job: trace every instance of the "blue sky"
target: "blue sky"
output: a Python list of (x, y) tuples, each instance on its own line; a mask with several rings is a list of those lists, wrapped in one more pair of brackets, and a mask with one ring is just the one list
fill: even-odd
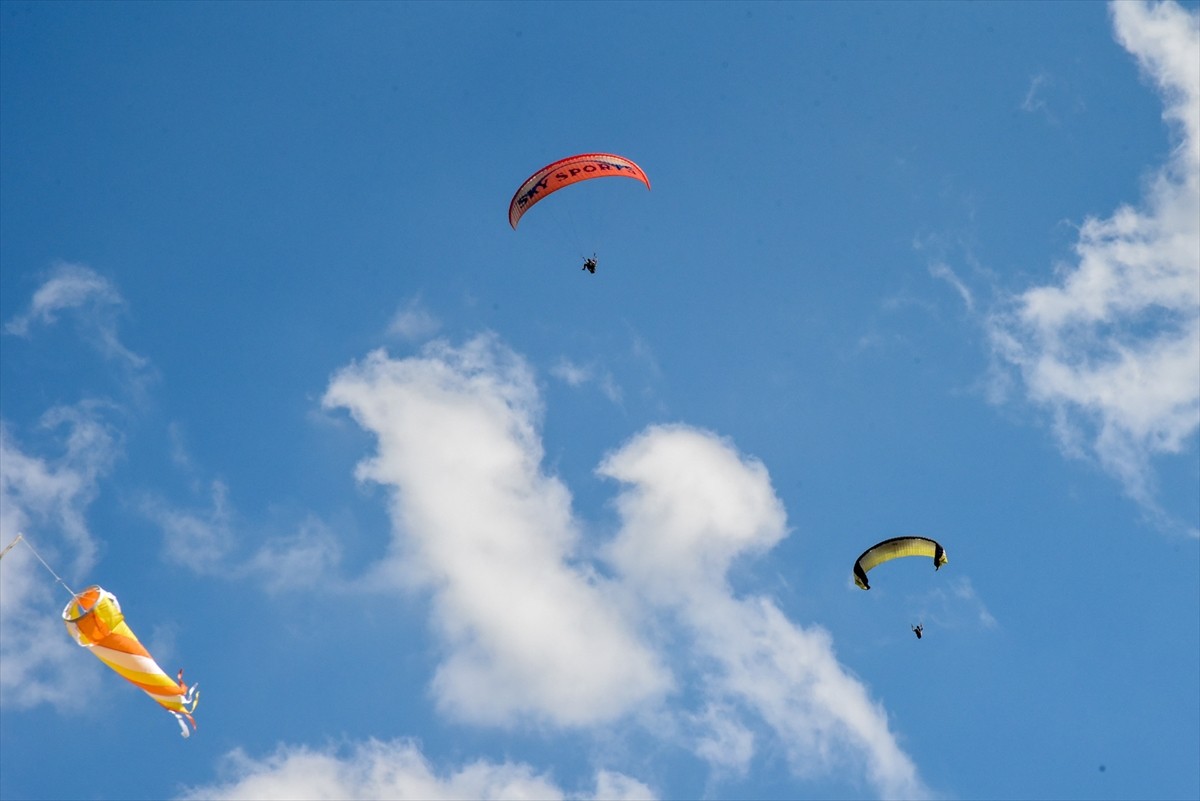
[[(0, 790), (2, 798), (1197, 798), (1200, 786), (1200, 14), (1195, 3), (31, 4), (5, 1), (0, 8), (0, 547), (22, 531), (69, 585), (109, 588), (161, 665), (201, 684), (197, 735), (182, 741), (171, 718), (70, 640), (57, 617), (69, 596), (21, 545), (0, 564)], [(618, 153), (641, 164), (654, 186), (595, 180), (555, 193), (510, 230), (506, 205), (520, 181), (547, 162), (589, 150)], [(870, 543), (904, 533), (938, 538), (951, 559), (937, 574), (916, 559), (880, 567), (868, 594), (853, 587), (851, 563)]]

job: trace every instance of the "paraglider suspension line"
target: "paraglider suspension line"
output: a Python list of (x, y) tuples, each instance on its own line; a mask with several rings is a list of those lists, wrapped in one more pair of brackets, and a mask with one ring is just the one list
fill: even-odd
[(23, 542), (30, 550), (37, 559), (54, 578), (61, 585), (73, 596), (77, 595), (54, 570), (49, 565), (41, 556), (28, 540), (22, 534), (18, 534), (16, 538), (0, 553), (0, 559), (19, 542)]
[[(572, 210), (568, 205), (565, 210), (574, 246), (582, 251), (583, 241), (580, 235), (579, 228)], [(581, 253), (580, 258), (583, 259), (587, 257)]]

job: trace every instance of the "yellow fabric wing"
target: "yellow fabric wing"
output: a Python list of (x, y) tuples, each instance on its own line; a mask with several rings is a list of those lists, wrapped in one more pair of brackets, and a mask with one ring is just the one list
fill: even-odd
[(912, 556), (921, 556), (933, 558), (936, 571), (948, 561), (944, 548), (934, 540), (925, 537), (909, 536), (888, 539), (876, 544), (863, 553), (855, 563), (853, 570), (856, 585), (865, 590), (870, 588), (866, 573), (878, 565), (893, 559)]

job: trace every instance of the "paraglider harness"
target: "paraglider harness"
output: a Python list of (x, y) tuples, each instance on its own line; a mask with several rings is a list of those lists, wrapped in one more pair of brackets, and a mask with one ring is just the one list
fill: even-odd
[(592, 258), (585, 258), (583, 265), (581, 269), (585, 270), (592, 274), (595, 274), (597, 265), (597, 261), (594, 253)]

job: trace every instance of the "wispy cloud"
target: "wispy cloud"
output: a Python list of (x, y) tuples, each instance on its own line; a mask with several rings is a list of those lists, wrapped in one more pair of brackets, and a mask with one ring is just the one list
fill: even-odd
[(551, 369), (550, 373), (571, 387), (578, 388), (594, 382), (609, 401), (620, 404), (622, 398), (622, 392), (611, 372), (597, 368), (593, 365), (579, 365), (563, 356)]
[(1060, 124), (1061, 116), (1064, 112), (1077, 113), (1084, 111), (1086, 106), (1082, 97), (1067, 86), (1062, 79), (1043, 71), (1033, 75), (1019, 108), (1026, 113), (1039, 115), (1052, 125), (1056, 126)]
[[(56, 405), (47, 410), (34, 428), (21, 431), (22, 443), (7, 422), (0, 419), (0, 541), (7, 545), (21, 532), (66, 582), (94, 567), (98, 544), (88, 528), (86, 513), (123, 448), (121, 435), (106, 419), (120, 408), (108, 401), (88, 398), (73, 404)], [(0, 587), (0, 704), (26, 706), (47, 702), (60, 705), (77, 704), (81, 683), (92, 679), (68, 673), (75, 647), (63, 634), (58, 614), (67, 596), (25, 547), (19, 546), (5, 556)], [(84, 338), (109, 360), (120, 363), (137, 389), (145, 376), (146, 361), (123, 346), (117, 334), (117, 319), (125, 303), (111, 283), (85, 266), (64, 263), (56, 265), (32, 297), (27, 310), (4, 324), (5, 334), (29, 338), (37, 325), (52, 325), (63, 315), (72, 316)]]
[(94, 563), (96, 547), (86, 523), (85, 510), (97, 496), (99, 480), (110, 470), (122, 448), (120, 435), (102, 418), (107, 405), (94, 401), (85, 401), (76, 405), (53, 407), (42, 415), (36, 433), (49, 436), (49, 441), (41, 441), (41, 449), (48, 455), (38, 456), (20, 446), (5, 423), (0, 421), (0, 496), (5, 501), (0, 508), (0, 521), (5, 527), (4, 536), (15, 536), (18, 531), (44, 531), (63, 541), (72, 557), (65, 570), (85, 570)]
[(215, 480), (210, 485), (210, 504), (208, 509), (187, 509), (174, 506), (158, 496), (145, 498), (140, 505), (143, 515), (160, 527), (164, 536), (164, 556), (170, 562), (187, 567), (199, 573), (215, 573), (223, 570), (235, 543), (231, 510), (228, 499), (228, 488), (223, 481)]
[(697, 731), (694, 748), (695, 753), (718, 771), (727, 770), (736, 775), (744, 775), (748, 770), (755, 754), (756, 739), (752, 730), (738, 720), (738, 711), (729, 705), (714, 702), (709, 704), (702, 712), (690, 718), (690, 722)]
[(997, 357), (1018, 369), (1029, 399), (1050, 409), (1060, 443), (1072, 455), (1092, 454), (1154, 518), (1166, 520), (1157, 502), (1151, 460), (1155, 455), (1181, 452), (1200, 426), (1200, 69), (1200, 17), (1175, 3), (1118, 2), (1110, 6), (1117, 40), (1130, 52), (1165, 100), (1165, 117), (1177, 142), (1169, 161), (1148, 181), (1140, 204), (1122, 206), (1106, 219), (1089, 218), (1081, 225), (1073, 263), (1059, 265), (1057, 282), (1023, 291), (989, 321), (989, 334)]
[[(57, 451), (56, 455), (37, 455), (18, 443), (5, 424), (0, 420), (0, 542), (7, 546), (22, 531), (66, 581), (92, 567), (96, 557), (96, 543), (87, 526), (85, 512), (97, 495), (99, 481), (110, 469), (121, 448), (118, 438), (100, 417), (100, 408), (92, 402), (75, 406), (53, 408), (44, 415), (39, 428), (53, 439), (44, 449)], [(19, 545), (4, 557), (0, 590), (0, 705), (31, 706), (45, 701), (61, 706), (77, 702), (81, 680), (69, 671), (74, 647), (63, 635), (58, 613), (67, 597), (26, 547)]]
[(284, 535), (264, 536), (260, 527), (253, 527), (244, 521), (230, 500), (228, 485), (216, 478), (207, 486), (208, 503), (197, 506), (178, 506), (157, 495), (146, 496), (139, 505), (142, 515), (159, 527), (163, 536), (163, 555), (166, 560), (201, 574), (229, 580), (252, 578), (269, 593), (313, 587), (321, 582), (327, 592), (347, 589), (336, 573), (341, 560), (341, 547), (334, 532), (316, 515), (308, 514)]
[(930, 275), (946, 282), (958, 293), (968, 311), (973, 311), (975, 306), (973, 293), (966, 284), (954, 271), (949, 265), (941, 261), (932, 263), (929, 267)]
[(36, 290), (26, 311), (7, 322), (4, 329), (9, 334), (28, 338), (36, 325), (53, 325), (64, 312), (73, 316), (85, 338), (107, 358), (123, 363), (130, 369), (139, 370), (148, 366), (147, 360), (129, 349), (122, 342), (117, 331), (119, 317), (126, 308), (125, 301), (111, 282), (89, 267), (79, 264), (60, 262), (53, 266), (46, 281)]
[(202, 799), (238, 801), (303, 801), (309, 799), (445, 801), (452, 799), (535, 799), (551, 801), (558, 799), (602, 799), (606, 801), (636, 801), (655, 798), (647, 786), (625, 775), (609, 771), (596, 772), (593, 788), (568, 793), (550, 778), (524, 763), (475, 761), (453, 770), (438, 772), (412, 740), (385, 741), (371, 740), (342, 749), (281, 748), (265, 759), (255, 760), (238, 749), (226, 757), (223, 772), (231, 777), (218, 784), (191, 789), (180, 798), (195, 801)]
[(398, 309), (389, 322), (387, 332), (391, 336), (411, 341), (419, 341), (427, 339), (435, 334), (441, 326), (440, 322), (424, 305), (419, 296), (414, 296)]
[(980, 598), (969, 579), (961, 576), (951, 581), (948, 587), (932, 589), (922, 596), (914, 599), (919, 621), (932, 622), (943, 628), (980, 628), (989, 629), (997, 626), (997, 621)]
[(342, 558), (341, 546), (335, 534), (325, 522), (309, 514), (291, 534), (267, 539), (251, 557), (232, 571), (238, 575), (252, 575), (262, 581), (269, 593), (317, 586), (323, 582), (327, 588), (342, 586), (335, 577)]
[(1030, 84), (1024, 97), (1020, 105), (1021, 109), (1027, 112), (1034, 112), (1046, 109), (1046, 102), (1042, 96), (1042, 91), (1050, 81), (1049, 76), (1043, 72), (1039, 72), (1031, 78)]
[(563, 357), (551, 370), (551, 374), (573, 387), (578, 387), (588, 382), (592, 377), (591, 370), (580, 366)]

